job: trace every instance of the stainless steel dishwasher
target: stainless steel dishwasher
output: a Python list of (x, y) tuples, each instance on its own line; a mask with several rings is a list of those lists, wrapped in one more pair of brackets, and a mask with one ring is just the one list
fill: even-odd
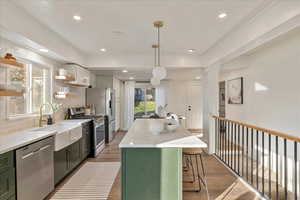
[(17, 182), (17, 200), (41, 200), (45, 198), (49, 193), (53, 191), (54, 187), (54, 141), (53, 137), (51, 137), (29, 145), (17, 150), (16, 153)]

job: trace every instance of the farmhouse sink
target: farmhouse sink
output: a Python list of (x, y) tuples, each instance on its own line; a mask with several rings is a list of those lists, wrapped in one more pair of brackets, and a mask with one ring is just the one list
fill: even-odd
[(73, 122), (61, 122), (56, 124), (45, 127), (40, 128), (33, 130), (36, 131), (56, 131), (56, 135), (54, 136), (54, 140), (55, 144), (54, 149), (56, 151), (58, 151), (70, 145), (79, 140), (82, 136), (82, 129), (81, 124)]

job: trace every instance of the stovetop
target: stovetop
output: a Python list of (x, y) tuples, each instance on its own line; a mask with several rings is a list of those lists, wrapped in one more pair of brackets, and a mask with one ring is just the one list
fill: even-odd
[(73, 115), (69, 117), (71, 118), (69, 119), (92, 119), (94, 124), (100, 125), (104, 123), (104, 116), (102, 115)]
[(91, 119), (100, 118), (104, 118), (104, 116), (102, 115), (75, 115), (77, 116), (72, 116), (69, 118), (74, 119)]

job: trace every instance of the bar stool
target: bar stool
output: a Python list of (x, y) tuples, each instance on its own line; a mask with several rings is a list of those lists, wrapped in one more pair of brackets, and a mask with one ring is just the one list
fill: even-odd
[[(203, 152), (201, 148), (187, 148), (183, 149), (184, 171), (188, 171), (190, 168), (192, 172), (192, 181), (185, 181), (183, 182), (195, 183), (196, 180), (198, 183), (198, 188), (193, 190), (183, 190), (186, 192), (200, 192), (202, 188), (201, 186), (201, 182), (203, 184), (207, 192), (209, 191), (207, 189), (206, 176), (203, 163), (202, 154)], [(199, 168), (199, 163), (200, 163), (202, 171), (202, 176), (201, 176)], [(193, 165), (197, 164), (196, 165), (196, 166)]]

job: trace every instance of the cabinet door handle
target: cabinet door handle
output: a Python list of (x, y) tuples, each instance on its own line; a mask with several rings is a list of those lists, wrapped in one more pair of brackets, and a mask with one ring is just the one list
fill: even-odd
[(25, 159), (32, 156), (33, 154), (34, 156), (34, 152), (30, 152), (32, 153), (29, 153), (24, 156), (22, 156), (22, 159)]
[(41, 148), (40, 149), (39, 151), (42, 151), (50, 147), (50, 145), (47, 145)]

